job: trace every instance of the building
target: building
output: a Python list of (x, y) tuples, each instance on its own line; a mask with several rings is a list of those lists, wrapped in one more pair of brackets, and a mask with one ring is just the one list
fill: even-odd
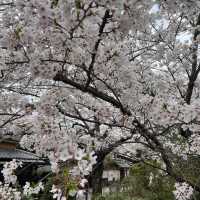
[(106, 158), (104, 166), (104, 169), (102, 177), (103, 186), (102, 190), (102, 194), (110, 193), (112, 192), (116, 192), (118, 189), (117, 184), (121, 181), (126, 177), (129, 175), (130, 167), (131, 167), (131, 163), (127, 162), (126, 160), (120, 159), (113, 155), (110, 157)]
[[(23, 150), (18, 147), (18, 142), (12, 139), (2, 139), (0, 142), (0, 170), (3, 169), (3, 164), (12, 160), (15, 159), (18, 161), (24, 162), (23, 163), (22, 168), (19, 168), (16, 173), (17, 176), (20, 184), (24, 184), (27, 180), (32, 181), (37, 181), (40, 177), (36, 174), (37, 172), (37, 168), (44, 165), (46, 163), (45, 160), (44, 160), (36, 155), (36, 154)], [(3, 181), (3, 176), (0, 172), (0, 181)]]

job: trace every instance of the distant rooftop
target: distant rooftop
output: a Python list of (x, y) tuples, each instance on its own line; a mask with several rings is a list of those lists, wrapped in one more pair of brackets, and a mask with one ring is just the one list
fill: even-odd
[(29, 152), (19, 149), (0, 149), (0, 162), (3, 162), (8, 161), (14, 159), (24, 162), (29, 162), (29, 163), (33, 162), (40, 163), (44, 163), (44, 161), (39, 157), (33, 153)]
[(130, 168), (132, 165), (133, 164), (124, 160), (119, 159), (115, 159), (116, 164), (120, 167), (118, 168)]

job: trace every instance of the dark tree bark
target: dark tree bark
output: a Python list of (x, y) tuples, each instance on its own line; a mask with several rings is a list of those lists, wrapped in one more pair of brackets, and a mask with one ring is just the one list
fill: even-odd
[(99, 152), (95, 155), (97, 155), (97, 163), (94, 165), (93, 170), (89, 177), (89, 185), (92, 189), (93, 193), (93, 195), (97, 194), (101, 194), (102, 192), (102, 186), (103, 188), (102, 182), (102, 178), (104, 167), (104, 161), (106, 154), (105, 156), (104, 152)]
[(95, 166), (96, 168), (93, 172), (91, 178), (91, 185), (93, 190), (93, 194), (101, 194), (102, 192), (102, 186), (103, 188), (102, 182), (102, 178), (104, 167), (103, 163), (98, 163), (98, 167), (97, 165)]

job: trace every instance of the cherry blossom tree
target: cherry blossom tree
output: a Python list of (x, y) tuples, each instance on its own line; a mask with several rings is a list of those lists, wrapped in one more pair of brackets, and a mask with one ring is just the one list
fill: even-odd
[[(37, 154), (49, 157), (53, 172), (58, 173), (60, 160), (64, 162), (74, 159), (78, 161), (77, 165), (79, 174), (90, 176), (95, 193), (101, 190), (101, 175), (105, 156), (124, 143), (142, 144), (147, 150), (152, 158), (160, 160), (164, 165), (162, 169), (167, 174), (173, 177), (177, 182), (183, 183), (200, 192), (199, 180), (192, 181), (177, 171), (175, 163), (188, 162), (190, 158), (199, 156), (199, 74), (200, 70), (198, 50), (200, 38), (200, 5), (198, 1), (192, 0), (114, 0), (47, 0), (43, 1), (35, 0), (6, 0), (0, 3), (1, 17), (1, 46), (0, 62), (1, 80), (1, 129), (21, 136), (21, 147), (28, 149), (33, 149)], [(31, 112), (24, 109), (30, 100), (35, 106), (35, 110)], [(132, 144), (130, 151), (134, 148)]]

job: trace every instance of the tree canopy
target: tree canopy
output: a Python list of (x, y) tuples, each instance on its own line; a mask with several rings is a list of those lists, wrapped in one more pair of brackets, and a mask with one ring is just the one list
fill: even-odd
[[(100, 166), (108, 154), (114, 150), (124, 152), (128, 155), (133, 155), (139, 146), (146, 150), (138, 156), (144, 163), (146, 159), (151, 159), (161, 162), (160, 170), (171, 177), (176, 181), (175, 186), (181, 188), (186, 199), (190, 198), (187, 191), (200, 191), (199, 175), (191, 177), (188, 172), (198, 174), (198, 165), (193, 165), (192, 160), (198, 161), (200, 152), (199, 146), (200, 138), (200, 82), (199, 75), (200, 69), (199, 54), (200, 32), (200, 2), (196, 0), (72, 0), (2, 0), (0, 4), (0, 88), (1, 92), (0, 101), (0, 124), (2, 141), (7, 136), (19, 139), (21, 147), (49, 159), (53, 174), (59, 174), (73, 160), (72, 176), (89, 177), (98, 180)], [(52, 190), (55, 198), (67, 199), (70, 192), (69, 188), (65, 188), (61, 182), (53, 186)], [(0, 190), (14, 190), (12, 185), (0, 185)], [(11, 171), (16, 169), (16, 165), (12, 161), (10, 165)], [(13, 183), (13, 178), (7, 179), (7, 183)], [(20, 191), (17, 196), (12, 198), (21, 198)], [(12, 175), (5, 172), (5, 176)], [(183, 171), (178, 170), (184, 166)]]

